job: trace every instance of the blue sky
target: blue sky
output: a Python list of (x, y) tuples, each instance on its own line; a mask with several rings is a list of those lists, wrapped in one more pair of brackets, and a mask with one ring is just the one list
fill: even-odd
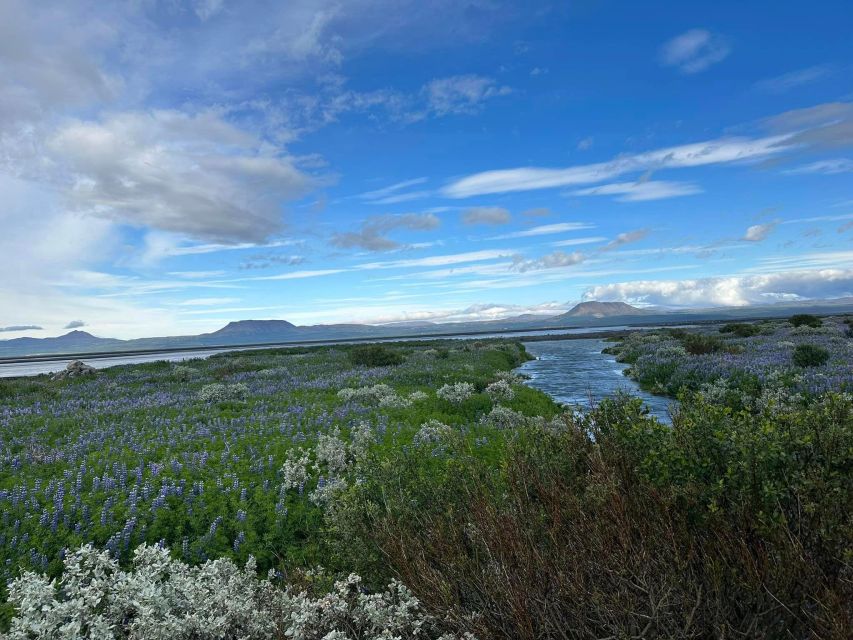
[(0, 0), (0, 315), (2, 337), (57, 335), (73, 327), (117, 337), (199, 333), (243, 318), (282, 318), (298, 323), (486, 320), (525, 313), (553, 314), (580, 300), (617, 300), (678, 308), (757, 304), (853, 296), (853, 51), (849, 37), (853, 8), (849, 2), (551, 2), (360, 0), (345, 1), (237, 2), (227, 0), (36, 3)]

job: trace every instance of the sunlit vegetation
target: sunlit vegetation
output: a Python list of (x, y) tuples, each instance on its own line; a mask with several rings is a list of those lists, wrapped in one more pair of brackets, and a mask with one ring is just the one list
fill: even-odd
[[(851, 624), (853, 541), (853, 342), (843, 319), (826, 319), (817, 327), (783, 321), (635, 333), (610, 348), (644, 387), (680, 398), (671, 424), (659, 423), (632, 397), (613, 397), (584, 412), (558, 406), (511, 371), (528, 357), (519, 343), (505, 340), (453, 341), (232, 353), (203, 360), (118, 367), (91, 378), (51, 382), (47, 377), (0, 381), (0, 541), (8, 590), (5, 618), (21, 639), (71, 622), (81, 635), (97, 616), (115, 637), (171, 625), (171, 637), (215, 637), (198, 616), (219, 620), (220, 637), (412, 638), (471, 633), (481, 638), (790, 637), (844, 638)], [(67, 576), (91, 574), (99, 566), (111, 576), (93, 596)], [(66, 580), (59, 591), (46, 578)]]

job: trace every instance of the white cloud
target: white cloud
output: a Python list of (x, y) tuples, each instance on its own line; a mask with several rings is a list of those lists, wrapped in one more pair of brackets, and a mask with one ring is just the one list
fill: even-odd
[(370, 191), (359, 194), (359, 198), (370, 201), (383, 202), (386, 198), (398, 196), (399, 192), (410, 187), (426, 183), (429, 179), (426, 177), (418, 177), (420, 178), (411, 179), (399, 182), (380, 189)]
[(579, 252), (566, 253), (558, 250), (552, 253), (544, 255), (539, 258), (531, 260), (526, 260), (522, 258), (514, 260), (512, 267), (514, 270), (522, 273), (537, 270), (559, 268), (566, 267), (578, 264), (584, 261), (586, 257), (583, 253)]
[(676, 67), (684, 73), (689, 74), (700, 72), (721, 61), (729, 55), (731, 49), (726, 39), (705, 29), (698, 29), (689, 30), (673, 38), (663, 45), (660, 51), (660, 60), (663, 65)]
[(331, 239), (333, 245), (343, 248), (351, 248), (356, 247), (371, 251), (387, 251), (396, 249), (402, 246), (399, 242), (388, 238), (386, 234), (394, 230), (403, 229), (419, 231), (434, 230), (440, 225), (440, 219), (432, 213), (417, 214), (413, 213), (406, 214), (375, 216), (371, 217), (364, 221), (360, 230), (352, 232), (335, 233)]
[(546, 225), (541, 225), (520, 231), (494, 236), (488, 239), (493, 240), (521, 238), (532, 237), (594, 228), (594, 225), (588, 223), (574, 222), (568, 222), (564, 223), (558, 223)]
[(637, 154), (620, 156), (608, 162), (574, 166), (560, 169), (535, 167), (526, 167), (482, 172), (459, 179), (445, 186), (441, 193), (452, 198), (464, 198), (472, 196), (597, 183), (630, 173), (652, 170), (695, 167), (710, 165), (752, 161), (778, 154), (787, 150), (786, 143), (793, 134), (755, 138), (725, 138), (661, 149)]
[(439, 116), (454, 114), (471, 114), (479, 111), (483, 102), (495, 97), (508, 95), (512, 90), (508, 87), (499, 85), (494, 79), (470, 74), (435, 79), (426, 84), (422, 91), (427, 101), (429, 110)]
[(498, 207), (472, 207), (463, 212), (462, 217), (462, 222), (467, 225), (500, 225), (508, 223), (511, 218), (509, 211), (504, 208)]
[(765, 240), (778, 224), (776, 221), (768, 223), (753, 225), (747, 229), (742, 239), (743, 240), (751, 242), (759, 242)]
[(788, 271), (762, 275), (740, 275), (689, 280), (668, 280), (623, 282), (590, 287), (582, 294), (585, 300), (619, 300), (637, 304), (694, 307), (731, 306), (743, 306), (772, 302), (782, 299), (820, 299), (844, 297), (853, 295), (853, 269), (822, 269), (822, 270)]
[(494, 249), (424, 257), (422, 258), (404, 259), (391, 261), (367, 263), (359, 265), (355, 268), (369, 270), (378, 269), (443, 266), (484, 261), (508, 257), (514, 253), (510, 250), (504, 249)]
[(601, 251), (608, 251), (616, 249), (627, 244), (637, 242), (647, 237), (649, 233), (649, 229), (638, 229), (631, 231), (618, 234), (616, 238), (603, 247), (602, 247)]
[(853, 160), (842, 158), (822, 160), (800, 166), (784, 171), (788, 174), (824, 174), (829, 175), (847, 173), (853, 173)]
[(592, 237), (588, 237), (574, 238), (552, 242), (550, 246), (561, 247), (576, 246), (586, 244), (590, 244), (604, 241), (608, 238), (601, 236), (596, 236)]
[(213, 113), (203, 113), (192, 116), (174, 111), (116, 113), (99, 122), (78, 121), (63, 126), (49, 142), (54, 156), (66, 166), (74, 179), (69, 198), (78, 210), (90, 215), (216, 241), (224, 244), (261, 241), (282, 230), (281, 202), (307, 194), (315, 181), (296, 167), (292, 159), (271, 152), (261, 140), (227, 123)]
[(610, 195), (622, 196), (615, 199), (623, 202), (646, 201), (656, 200), (702, 193), (701, 188), (691, 183), (663, 181), (640, 181), (634, 182), (612, 183), (574, 191), (570, 194), (585, 196)]

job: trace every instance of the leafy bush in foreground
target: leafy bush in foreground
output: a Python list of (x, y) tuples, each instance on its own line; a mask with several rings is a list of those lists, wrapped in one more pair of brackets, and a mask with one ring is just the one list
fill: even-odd
[(564, 416), (561, 429), (523, 428), (497, 466), (474, 454), (463, 442), (447, 443), (441, 456), (425, 458), (406, 450), (373, 465), (373, 474), (345, 494), (333, 520), (346, 549), (357, 549), (363, 572), (380, 582), (392, 575), (407, 584), (430, 611), (481, 637), (520, 638), (744, 637), (757, 638), (802, 637), (844, 638), (853, 620), (853, 587), (848, 568), (853, 555), (853, 477), (853, 397), (829, 396), (813, 407), (783, 414), (757, 416), (706, 403), (700, 396), (685, 397), (671, 428), (644, 415), (638, 400), (604, 401), (587, 416)]

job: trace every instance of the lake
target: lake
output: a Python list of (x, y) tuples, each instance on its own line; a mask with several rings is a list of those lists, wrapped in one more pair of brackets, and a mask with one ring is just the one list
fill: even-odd
[(627, 365), (616, 362), (614, 356), (600, 353), (609, 343), (599, 339), (577, 339), (528, 342), (524, 343), (528, 352), (537, 358), (523, 364), (517, 371), (530, 376), (527, 384), (548, 394), (560, 403), (588, 408), (591, 402), (596, 402), (621, 390), (643, 399), (651, 414), (666, 422), (670, 422), (669, 407), (675, 401), (669, 398), (653, 395), (642, 390), (637, 383), (622, 374)]

